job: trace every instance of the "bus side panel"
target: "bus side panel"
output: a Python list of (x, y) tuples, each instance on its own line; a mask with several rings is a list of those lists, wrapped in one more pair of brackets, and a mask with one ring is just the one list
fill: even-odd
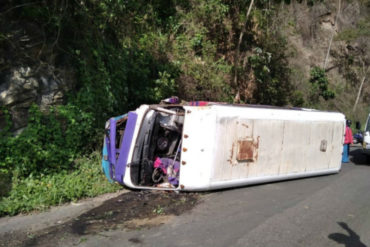
[(329, 168), (335, 168), (339, 171), (341, 167), (342, 154), (343, 148), (343, 144), (345, 128), (345, 124), (344, 121), (342, 122), (334, 122), (333, 125), (332, 142), (331, 149), (332, 154), (329, 165)]
[(282, 154), (284, 150), (285, 145), (284, 141), (285, 126), (285, 122), (282, 120), (267, 120), (255, 119), (254, 122), (254, 136), (257, 136), (259, 139), (258, 152), (258, 159), (254, 162), (250, 162), (250, 172), (248, 177), (270, 176), (279, 174), (281, 170), (281, 162), (283, 158)]
[(237, 141), (239, 136), (243, 136), (245, 138), (253, 136), (252, 121), (247, 121), (244, 119), (235, 116), (233, 117), (218, 117), (216, 120), (215, 143), (215, 149), (214, 153), (215, 157), (212, 172), (212, 180), (223, 180), (233, 178), (235, 179), (247, 177), (248, 176), (249, 168), (247, 162), (242, 162), (245, 164), (239, 164), (236, 160), (236, 156), (238, 145)]
[[(215, 162), (212, 176), (212, 180), (226, 180), (268, 175), (275, 175), (279, 173), (283, 139), (284, 129), (284, 122), (280, 120), (265, 121), (267, 120), (246, 119), (244, 115), (240, 117), (222, 118), (217, 119), (216, 136), (215, 144), (217, 143), (215, 154)], [(243, 154), (243, 145), (246, 147)]]
[[(296, 112), (292, 111), (281, 111), (277, 115), (277, 111), (265, 110), (261, 109), (258, 116), (255, 111), (240, 107), (236, 112), (235, 108), (228, 111), (219, 111), (215, 110), (216, 122), (214, 162), (211, 177), (211, 182), (241, 180), (246, 179), (253, 180), (257, 178), (270, 177), (276, 180), (277, 175), (283, 179), (294, 176), (295, 173), (300, 176), (316, 174), (333, 173), (334, 169), (340, 170), (340, 164), (342, 144), (341, 145), (344, 117), (341, 122), (341, 116), (330, 113), (326, 115), (321, 113), (311, 112), (300, 112), (300, 116), (295, 118)], [(311, 116), (316, 117), (310, 121)]]
[(310, 143), (311, 127), (310, 129), (311, 122), (301, 121), (284, 121), (284, 132), (283, 143), (281, 149), (281, 159), (279, 175), (285, 175), (291, 173), (300, 173), (305, 172), (307, 165), (309, 165), (307, 161), (307, 154), (311, 145)]

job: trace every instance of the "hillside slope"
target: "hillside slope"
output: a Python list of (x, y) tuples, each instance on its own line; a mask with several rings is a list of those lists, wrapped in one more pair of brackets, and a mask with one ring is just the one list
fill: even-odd
[[(364, 115), (369, 109), (369, 82), (367, 78), (369, 71), (369, 1), (309, 1), (273, 2), (255, 1), (251, 7), (250, 15), (246, 17), (250, 5), (250, 1), (217, 1), (184, 2), (178, 1), (155, 1), (150, 4), (118, 3), (87, 1), (79, 4), (67, 1), (56, 2), (52, 5), (27, 1), (8, 1), (1, 7), (0, 24), (0, 48), (2, 55), (0, 62), (0, 103), (10, 110), (14, 130), (25, 126), (30, 105), (34, 102), (43, 108), (67, 102), (66, 94), (95, 86), (92, 80), (100, 80), (104, 82), (101, 88), (107, 95), (112, 94), (112, 101), (122, 100), (132, 107), (145, 102), (152, 102), (172, 94), (177, 94), (188, 100), (195, 99), (238, 101), (264, 104), (305, 106), (345, 112), (350, 118), (363, 121)], [(316, 66), (325, 69), (330, 86), (337, 96), (333, 100), (312, 102), (310, 78), (310, 70)], [(357, 109), (352, 111), (361, 82), (365, 78)], [(118, 112), (117, 105), (106, 104), (109, 113)], [(124, 84), (116, 91), (121, 94), (116, 96), (112, 89), (119, 83)], [(136, 80), (147, 80), (141, 83), (137, 87)], [(3, 115), (0, 120), (2, 127), (5, 120)], [(100, 92), (89, 92), (94, 96)]]

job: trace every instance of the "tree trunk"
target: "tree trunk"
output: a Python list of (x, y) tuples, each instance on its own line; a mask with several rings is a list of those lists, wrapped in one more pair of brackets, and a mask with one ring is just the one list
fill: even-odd
[[(335, 32), (335, 30), (332, 34), (329, 44), (329, 45), (326, 56), (324, 62), (323, 69), (325, 70), (327, 65), (327, 61), (330, 53), (332, 43)], [(341, 4), (341, 0), (338, 0), (338, 9), (334, 25), (334, 27), (336, 27), (338, 18), (340, 14)]]
[(236, 49), (236, 53), (234, 59), (234, 76), (233, 83), (235, 87), (236, 85), (237, 91), (237, 92), (234, 98), (234, 102), (236, 103), (236, 101), (240, 101), (240, 94), (238, 86), (238, 69), (240, 52), (240, 48), (243, 38), (244, 34), (246, 31), (247, 21), (254, 3), (254, 0), (251, 0), (250, 5), (249, 5), (246, 17), (246, 20), (244, 24), (240, 33), (239, 38)]
[[(369, 66), (365, 72), (365, 70), (363, 67), (364, 74), (362, 79), (360, 85), (357, 95), (352, 111), (354, 113), (356, 109), (358, 102), (360, 98), (361, 93), (363, 86), (364, 82), (366, 81), (367, 73), (369, 69)], [(365, 66), (364, 63), (363, 66)]]

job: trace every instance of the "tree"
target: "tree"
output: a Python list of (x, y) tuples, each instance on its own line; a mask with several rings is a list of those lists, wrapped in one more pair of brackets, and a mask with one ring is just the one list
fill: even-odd
[(364, 83), (367, 79), (367, 78), (369, 71), (370, 67), (369, 66), (365, 64), (364, 60), (360, 58), (361, 63), (362, 65), (358, 72), (361, 76), (362, 78), (358, 90), (357, 96), (352, 110), (353, 114), (355, 111), (360, 98)]
[[(329, 43), (329, 44), (326, 56), (324, 61), (323, 68), (325, 71), (327, 64), (328, 59), (330, 52), (332, 43), (335, 33), (335, 29), (332, 33)], [(336, 17), (334, 24), (334, 27), (336, 27), (337, 22), (339, 15), (340, 17), (341, 5), (341, 0), (338, 0), (338, 9)]]
[(237, 92), (234, 98), (234, 102), (239, 102), (240, 100), (240, 94), (238, 86), (238, 69), (240, 57), (240, 49), (243, 39), (243, 37), (246, 31), (248, 20), (248, 18), (251, 12), (254, 2), (254, 0), (251, 0), (251, 1), (248, 8), (244, 24), (240, 32), (238, 41), (237, 46), (235, 50), (234, 64), (234, 72), (233, 85), (237, 87)]
[(311, 69), (309, 82), (311, 83), (311, 92), (310, 94), (311, 102), (317, 102), (319, 97), (321, 96), (325, 100), (333, 99), (335, 97), (335, 93), (328, 88), (329, 81), (325, 73), (325, 70), (316, 66)]
[(346, 49), (342, 49), (342, 51), (338, 54), (336, 54), (337, 58), (336, 65), (339, 67), (347, 81), (355, 87), (357, 88), (356, 98), (352, 110), (353, 113), (355, 113), (357, 106), (360, 101), (362, 93), (366, 87), (366, 82), (369, 75), (370, 69), (370, 47), (368, 41), (370, 34), (370, 18), (369, 17), (359, 21), (355, 28), (348, 29), (344, 30), (338, 34), (337, 40), (346, 41)]

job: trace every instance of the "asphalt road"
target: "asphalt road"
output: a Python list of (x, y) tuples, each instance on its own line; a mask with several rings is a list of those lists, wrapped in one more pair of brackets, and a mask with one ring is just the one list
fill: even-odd
[(102, 235), (88, 236), (78, 246), (233, 246), (348, 246), (370, 246), (370, 166), (361, 158), (356, 157), (353, 162), (343, 165), (340, 174), (239, 188), (214, 192), (204, 195), (201, 203), (190, 212), (174, 218), (163, 225), (148, 229), (142, 229), (134, 231), (110, 231)]
[[(102, 197), (89, 202), (68, 205), (55, 208), (49, 211), (33, 215), (0, 218), (0, 246), (109, 246), (172, 246), (210, 246), (214, 247), (235, 246), (272, 246), (276, 247), (303, 246), (336, 246), (357, 247), (370, 246), (370, 163), (366, 156), (362, 156), (360, 150), (352, 149), (351, 163), (343, 164), (339, 174), (259, 185), (200, 194), (200, 202), (192, 209), (178, 216), (170, 216), (166, 215), (152, 218), (157, 223), (150, 227), (138, 227), (133, 229), (117, 228), (122, 230), (110, 230), (101, 232), (104, 228), (97, 228), (97, 232), (81, 235), (69, 232), (71, 228), (71, 220), (78, 222), (82, 220), (81, 213), (91, 210), (95, 210), (100, 205), (112, 205), (110, 200), (119, 201), (113, 194), (108, 198)], [(120, 196), (129, 195), (135, 195), (140, 192), (135, 192), (124, 194), (120, 191)], [(90, 225), (94, 229), (99, 221)]]

